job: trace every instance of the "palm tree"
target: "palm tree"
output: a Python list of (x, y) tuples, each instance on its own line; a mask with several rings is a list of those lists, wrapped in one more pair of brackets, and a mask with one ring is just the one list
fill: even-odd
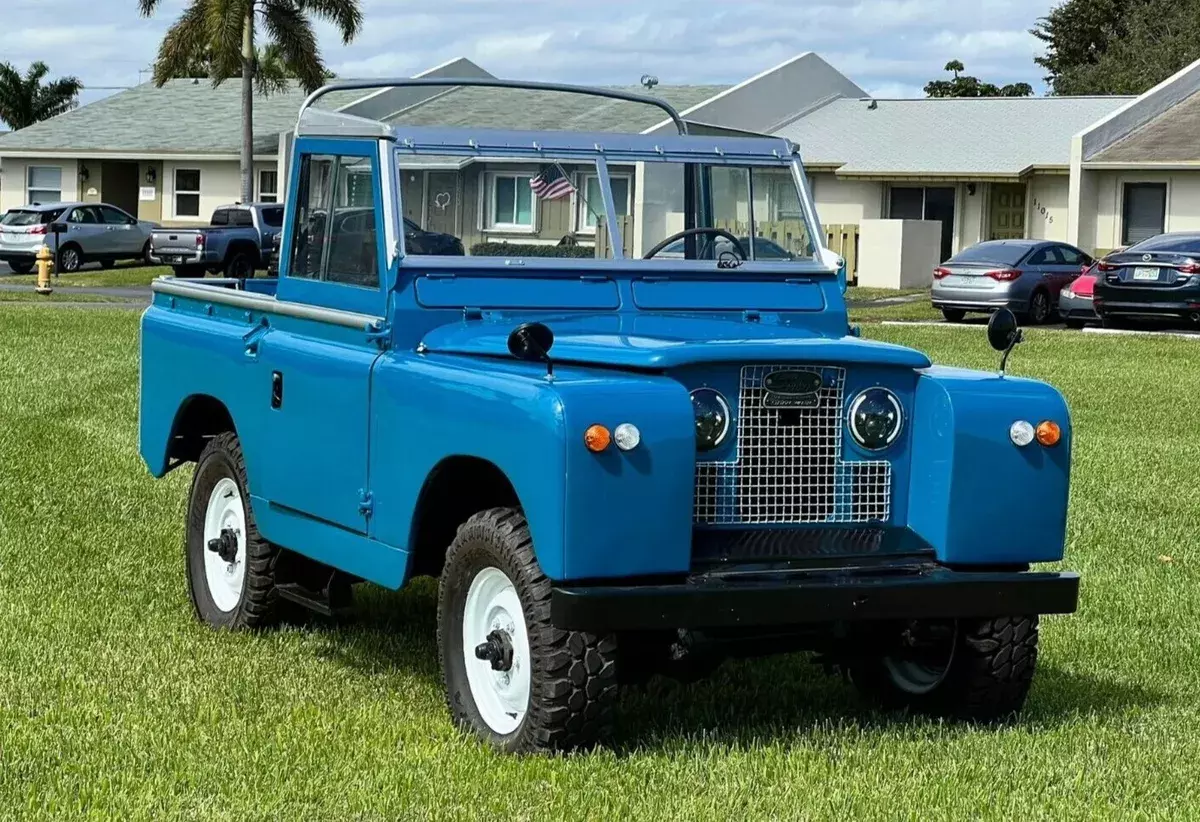
[(43, 61), (33, 63), (23, 76), (9, 62), (0, 63), (0, 119), (16, 131), (73, 109), (78, 105), (78, 96), (83, 87), (77, 77), (64, 77), (48, 84), (41, 82), (49, 73), (49, 68)]
[[(327, 71), (319, 50), (310, 17), (318, 17), (330, 21), (339, 29), (344, 44), (350, 43), (361, 29), (363, 21), (359, 0), (190, 0), (189, 4), (164, 37), (155, 65), (154, 80), (160, 87), (173, 77), (184, 76), (196, 65), (197, 52), (208, 50), (208, 75), (215, 86), (231, 78), (240, 76), (242, 88), (241, 184), (243, 202), (253, 198), (253, 99), (259, 63), (255, 45), (256, 28), (261, 25), (278, 51), (282, 63), (307, 91), (313, 91), (325, 82)], [(259, 90), (265, 92), (286, 87), (286, 79), (267, 73), (265, 64)], [(163, 0), (137, 0), (142, 16), (152, 16)]]

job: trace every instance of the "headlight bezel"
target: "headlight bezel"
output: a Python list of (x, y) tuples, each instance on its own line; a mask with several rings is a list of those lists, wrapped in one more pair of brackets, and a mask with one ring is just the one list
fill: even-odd
[[(870, 453), (878, 453), (889, 449), (899, 441), (905, 427), (905, 417), (903, 404), (897, 395), (887, 387), (875, 385), (863, 389), (856, 394), (848, 407), (846, 418), (846, 425), (853, 443), (858, 447)], [(858, 428), (856, 417), (863, 404), (875, 392), (880, 393), (895, 410), (897, 423), (884, 442), (879, 445), (872, 445), (867, 442)]]
[[(698, 453), (706, 453), (715, 450), (728, 440), (729, 435), (732, 425), (732, 409), (730, 404), (723, 394), (717, 389), (707, 386), (701, 386), (690, 391), (689, 396), (693, 410), (693, 423), (696, 428), (695, 435), (695, 444)], [(720, 433), (709, 443), (702, 442), (700, 437), (699, 424), (700, 415), (697, 406), (697, 401), (700, 396), (714, 400), (723, 418), (723, 423)]]

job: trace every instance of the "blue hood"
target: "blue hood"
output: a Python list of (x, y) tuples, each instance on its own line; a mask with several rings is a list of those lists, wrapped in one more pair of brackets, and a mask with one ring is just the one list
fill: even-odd
[[(864, 364), (921, 369), (932, 365), (926, 355), (912, 349), (848, 336), (831, 337), (804, 328), (707, 317), (630, 314), (605, 314), (601, 315), (573, 315), (560, 318), (539, 318), (556, 334), (551, 354), (556, 362), (661, 370), (697, 363), (722, 362), (798, 362)], [(509, 357), (507, 338), (519, 320), (473, 320), (448, 324), (431, 330), (422, 341), (426, 350), (434, 352), (501, 357)]]

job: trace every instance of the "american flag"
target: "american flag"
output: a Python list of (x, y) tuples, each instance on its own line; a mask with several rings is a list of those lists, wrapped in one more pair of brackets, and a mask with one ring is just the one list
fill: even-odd
[(569, 194), (575, 190), (561, 168), (556, 164), (543, 166), (537, 175), (531, 179), (530, 186), (535, 196), (543, 200), (551, 200), (560, 198)]

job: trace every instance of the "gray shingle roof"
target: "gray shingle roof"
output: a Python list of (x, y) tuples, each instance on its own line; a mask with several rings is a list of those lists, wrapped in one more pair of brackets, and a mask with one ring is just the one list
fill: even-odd
[[(10, 134), (0, 136), (0, 154), (7, 150), (101, 151), (143, 153), (207, 153), (238, 154), (241, 142), (241, 81), (235, 78), (214, 89), (207, 80), (172, 80), (159, 89), (149, 82)], [(255, 153), (266, 154), (278, 152), (278, 134), (294, 127), (304, 94), (297, 86), (284, 93), (255, 98), (254, 109)], [(335, 107), (361, 97), (363, 92), (345, 92), (331, 95), (321, 102), (324, 107)]]
[[(409, 109), (392, 118), (395, 124), (540, 130), (595, 131), (638, 133), (667, 119), (667, 115), (659, 109), (647, 105), (567, 93), (505, 89), (460, 88)], [(728, 86), (659, 86), (650, 93), (683, 111), (711, 98)], [(646, 93), (641, 87), (614, 87), (623, 91)]]
[(1031, 166), (1068, 166), (1070, 161), (1071, 138), (1133, 98), (1113, 96), (1109, 97), (1069, 97), (879, 100), (873, 110), (867, 100), (838, 99), (775, 132), (797, 144), (806, 165), (837, 165), (842, 173), (937, 175), (1017, 175)]
[(1194, 95), (1175, 105), (1121, 139), (1092, 156), (1085, 158), (1090, 162), (1152, 163), (1193, 162), (1200, 160), (1200, 146), (1196, 136), (1200, 127), (1200, 95)]

